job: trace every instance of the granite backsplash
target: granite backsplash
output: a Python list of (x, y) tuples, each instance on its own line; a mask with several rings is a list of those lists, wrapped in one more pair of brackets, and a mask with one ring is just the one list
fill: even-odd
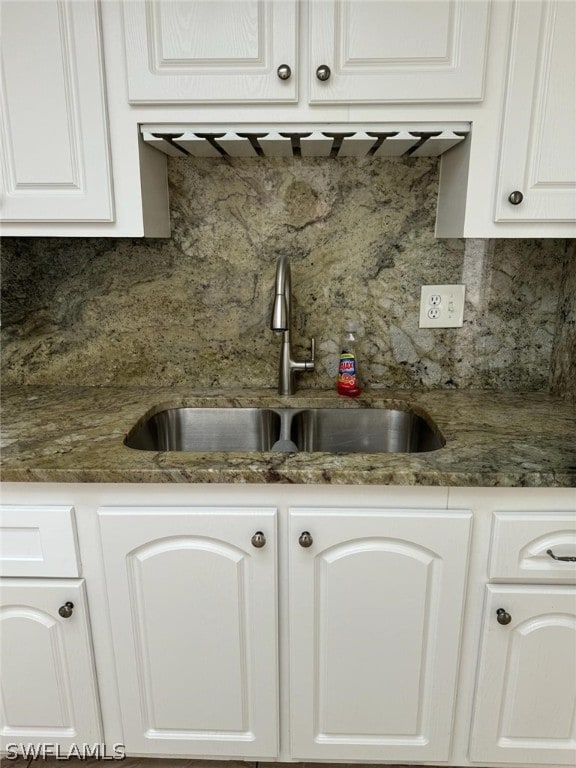
[[(306, 355), (310, 336), (317, 339), (317, 371), (306, 375), (300, 386), (331, 388), (336, 372), (339, 334), (346, 319), (356, 319), (363, 330), (360, 359), (366, 384), (374, 388), (477, 388), (550, 391), (576, 399), (576, 256), (572, 240), (436, 240), (434, 230), (439, 161), (431, 158), (382, 160), (367, 159), (201, 160), (169, 158), (173, 234), (170, 239), (4, 238), (1, 244), (3, 293), (2, 312), (2, 381), (13, 384), (184, 385), (196, 389), (276, 386), (280, 338), (268, 329), (276, 258), (282, 252), (292, 256), (293, 335), (298, 358)], [(421, 284), (466, 283), (467, 290), (463, 329), (418, 329)]]

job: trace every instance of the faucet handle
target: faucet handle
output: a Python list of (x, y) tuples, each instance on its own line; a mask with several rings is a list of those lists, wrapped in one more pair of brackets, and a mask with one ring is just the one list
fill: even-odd
[(311, 337), (311, 355), (309, 360), (305, 362), (305, 370), (314, 370), (315, 364), (315, 354), (316, 346), (315, 337)]

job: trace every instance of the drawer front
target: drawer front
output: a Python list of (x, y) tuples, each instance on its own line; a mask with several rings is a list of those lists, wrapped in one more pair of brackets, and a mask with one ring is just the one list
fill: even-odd
[(73, 508), (68, 506), (1, 505), (0, 510), (0, 575), (13, 577), (78, 577), (80, 573)]
[(493, 520), (492, 547), (489, 571), (490, 581), (507, 581), (569, 583), (576, 583), (576, 561), (561, 558), (576, 558), (576, 509), (551, 513), (547, 512), (495, 512)]

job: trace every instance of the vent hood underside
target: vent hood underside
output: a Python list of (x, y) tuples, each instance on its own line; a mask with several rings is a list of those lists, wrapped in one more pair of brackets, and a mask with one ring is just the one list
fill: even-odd
[(376, 158), (405, 156), (418, 157), (430, 157), (439, 156), (464, 140), (470, 131), (470, 123), (434, 123), (433, 124), (321, 125), (274, 126), (268, 125), (245, 125), (233, 126), (165, 124), (144, 124), (140, 128), (144, 141), (168, 155), (210, 158), (230, 157), (239, 158), (274, 157), (372, 157)]

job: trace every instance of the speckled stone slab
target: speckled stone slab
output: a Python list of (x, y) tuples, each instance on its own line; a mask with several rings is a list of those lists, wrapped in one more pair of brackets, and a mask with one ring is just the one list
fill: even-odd
[[(281, 252), (291, 256), (293, 293), (293, 339), (298, 360), (308, 353), (310, 336), (317, 338), (317, 364), (303, 386), (329, 390), (337, 369), (339, 336), (348, 318), (361, 325), (361, 366), (366, 383), (373, 388), (466, 388), (521, 391), (550, 389), (551, 358), (557, 345), (556, 394), (569, 390), (574, 366), (574, 313), (576, 309), (576, 258), (567, 258), (565, 240), (441, 240), (434, 237), (439, 169), (438, 158), (358, 159), (293, 158), (289, 159), (213, 160), (170, 158), (169, 171), (172, 237), (165, 239), (43, 238), (4, 238), (1, 249), (3, 289), (2, 354), (3, 382), (9, 384), (184, 386), (195, 389), (275, 387), (280, 341), (269, 328), (276, 258)], [(418, 325), (421, 285), (463, 283), (467, 286), (464, 326), (459, 329), (421, 329)]]
[(567, 251), (559, 296), (557, 327), (552, 360), (552, 371), (551, 392), (576, 403), (576, 241), (570, 241)]
[[(403, 390), (366, 393), (356, 400), (342, 398), (332, 391), (300, 390), (294, 397), (281, 397), (270, 391), (224, 391), (207, 396), (185, 388), (157, 387), (5, 387), (2, 394), (2, 480), (18, 482), (223, 483), (372, 484), (442, 486), (576, 487), (576, 406), (560, 399), (539, 393), (505, 394), (471, 390), (409, 393)], [(145, 415), (167, 407), (210, 406), (223, 408), (265, 406), (273, 407), (412, 408), (422, 415), (427, 415), (444, 436), (447, 445), (439, 450), (418, 454), (239, 453), (154, 452), (131, 449), (124, 445), (125, 434)]]

